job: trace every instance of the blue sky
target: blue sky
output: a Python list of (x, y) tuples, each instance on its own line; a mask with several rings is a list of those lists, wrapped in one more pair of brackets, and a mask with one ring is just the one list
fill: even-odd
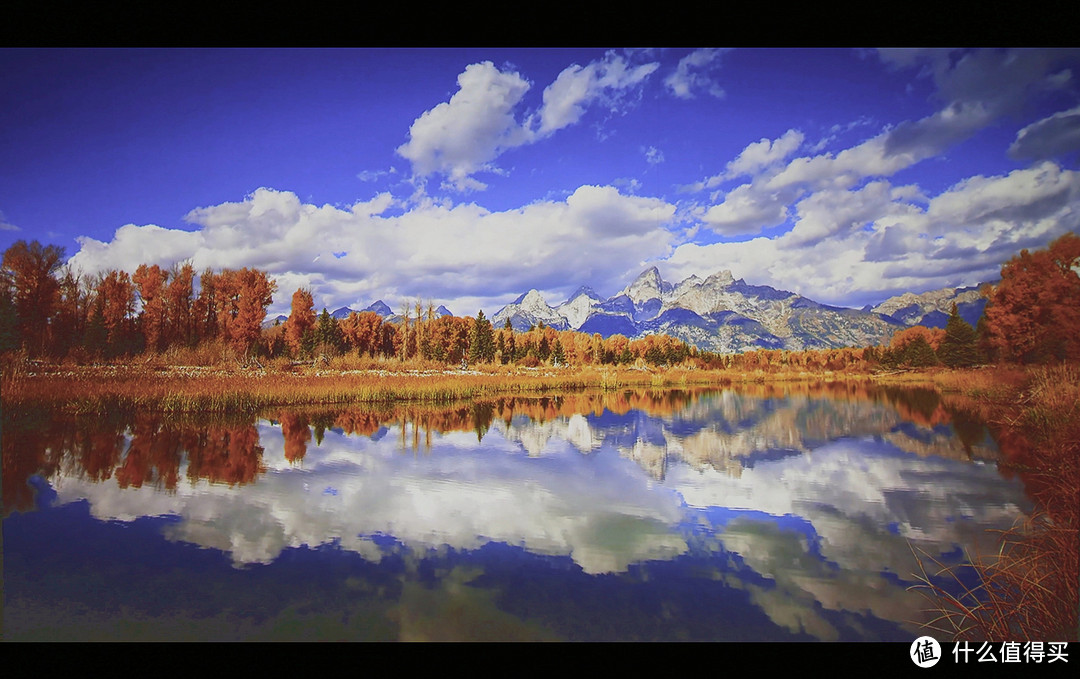
[(254, 266), (272, 273), (279, 285), (272, 311), (285, 311), (296, 287), (311, 287), (317, 306), (362, 308), (380, 298), (398, 310), (404, 300), (442, 303), (459, 315), (492, 314), (521, 293), (536, 287), (554, 305), (585, 284), (608, 297), (652, 265), (670, 282), (727, 269), (750, 283), (792, 290), (825, 303), (858, 307), (897, 294), (989, 281), (1019, 248), (1039, 248), (1066, 231), (1080, 232), (1080, 50), (656, 49), (461, 49), (0, 50), (0, 249), (22, 238), (65, 247), (71, 267), (88, 276), (109, 269), (191, 261), (197, 269)]

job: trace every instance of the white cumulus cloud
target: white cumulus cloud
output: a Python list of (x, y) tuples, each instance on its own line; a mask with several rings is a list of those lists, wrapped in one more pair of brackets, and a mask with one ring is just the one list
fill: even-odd
[(474, 173), (489, 168), (489, 164), (504, 151), (531, 141), (533, 135), (515, 119), (515, 108), (531, 85), (516, 72), (502, 73), (490, 61), (468, 66), (458, 77), (459, 90), (446, 102), (439, 104), (416, 119), (409, 130), (409, 141), (396, 149), (399, 154), (412, 162), (414, 172), (421, 177), (438, 172), (446, 175), (450, 183), (459, 188), (483, 188), (482, 184), (471, 178)]
[(658, 199), (623, 195), (611, 186), (581, 186), (563, 201), (543, 201), (495, 213), (473, 203), (424, 202), (390, 217), (384, 213), (394, 202), (387, 193), (348, 208), (305, 204), (292, 192), (261, 188), (243, 200), (195, 209), (187, 216), (195, 230), (168, 229), (153, 225), (121, 227), (109, 243), (85, 238), (71, 262), (86, 274), (115, 268), (131, 270), (140, 263), (168, 265), (189, 259), (197, 269), (257, 267), (279, 280), (275, 309), (286, 309), (295, 287), (312, 287), (317, 305), (332, 308), (385, 298), (387, 302), (438, 295), (455, 313), (472, 314), (482, 304), (489, 316), (522, 291), (534, 288), (566, 294), (583, 282), (606, 290), (620, 287), (628, 267), (669, 253), (675, 238), (664, 226), (675, 216), (675, 206)]
[(488, 186), (474, 177), (479, 172), (504, 173), (494, 162), (506, 151), (539, 141), (579, 121), (590, 106), (602, 106), (613, 112), (622, 112), (632, 100), (631, 95), (660, 64), (656, 63), (634, 64), (625, 57), (609, 51), (603, 58), (582, 66), (575, 64), (563, 70), (542, 94), (543, 105), (533, 113), (522, 111), (522, 101), (532, 84), (517, 72), (500, 70), (489, 61), (470, 65), (458, 77), (458, 90), (450, 99), (423, 113), (410, 127), (408, 141), (397, 148), (397, 153), (411, 162), (414, 175), (423, 179), (436, 173), (446, 177), (445, 187), (460, 190), (483, 190)]
[[(1048, 161), (1038, 166), (992, 177), (973, 176), (928, 199), (912, 186), (892, 187), (887, 180), (877, 180), (855, 190), (827, 186), (806, 194), (795, 205), (792, 230), (773, 238), (759, 237), (742, 243), (680, 244), (666, 262), (675, 277), (706, 275), (724, 267), (748, 281), (791, 290), (825, 303), (862, 305), (905, 290), (918, 292), (950, 286), (971, 285), (997, 279), (1002, 263), (1024, 248), (1038, 248), (1064, 232), (1080, 232), (1080, 174)], [(748, 207), (748, 220), (755, 215)]]

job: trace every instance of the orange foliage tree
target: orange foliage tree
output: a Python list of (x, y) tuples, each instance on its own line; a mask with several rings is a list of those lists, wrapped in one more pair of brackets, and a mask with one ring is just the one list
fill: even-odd
[(192, 344), (194, 340), (193, 315), (193, 289), (194, 269), (190, 263), (186, 263), (182, 266), (174, 266), (170, 275), (171, 279), (165, 293), (165, 301), (167, 325), (167, 343), (177, 343)]
[(192, 314), (196, 341), (201, 341), (205, 339), (216, 337), (219, 331), (218, 318), (218, 297), (219, 277), (208, 267), (199, 277), (199, 293), (193, 304)]
[(314, 328), (316, 320), (312, 294), (310, 290), (301, 288), (296, 290), (292, 297), (290, 314), (285, 323), (285, 341), (294, 355), (301, 354), (305, 336)]
[(1037, 363), (1052, 360), (1080, 360), (1080, 278), (1075, 269), (1080, 263), (1080, 236), (1068, 233), (1052, 242), (1047, 249), (1031, 253), (1026, 249), (1003, 265), (1001, 282), (989, 292), (989, 300), (985, 311), (986, 321), (984, 325), (985, 339), (1001, 360), (1025, 363)]
[(220, 276), (224, 294), (220, 302), (223, 313), (225, 335), (231, 346), (240, 354), (247, 354), (259, 339), (262, 323), (265, 319), (267, 307), (272, 303), (272, 296), (277, 283), (264, 272), (256, 269), (245, 268), (238, 270), (224, 270)]
[(132, 280), (142, 301), (142, 309), (139, 320), (146, 339), (146, 346), (148, 350), (159, 351), (164, 348), (166, 337), (166, 284), (169, 273), (157, 265), (149, 266), (142, 264), (137, 268)]
[(100, 276), (97, 286), (95, 304), (106, 333), (106, 352), (111, 355), (130, 352), (134, 325), (135, 287), (126, 271), (113, 270)]
[(2, 277), (14, 290), (14, 306), (25, 347), (33, 355), (45, 353), (49, 320), (59, 299), (60, 284), (55, 275), (59, 269), (64, 255), (64, 249), (56, 245), (43, 246), (36, 240), (30, 243), (19, 240), (4, 252), (2, 260)]
[(890, 349), (898, 352), (902, 352), (908, 348), (908, 346), (918, 338), (925, 340), (935, 352), (940, 348), (941, 343), (945, 338), (946, 334), (944, 330), (939, 328), (931, 328), (918, 325), (896, 331), (893, 336), (890, 343)]
[(383, 321), (381, 316), (372, 311), (351, 312), (341, 323), (341, 328), (346, 342), (350, 350), (356, 350), (359, 356), (368, 355), (373, 357), (380, 351), (380, 332)]

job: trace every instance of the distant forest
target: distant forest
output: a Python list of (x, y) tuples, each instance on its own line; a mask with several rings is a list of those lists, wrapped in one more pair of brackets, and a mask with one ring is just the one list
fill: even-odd
[(1038, 252), (1022, 251), (1003, 265), (1000, 284), (983, 289), (989, 303), (976, 328), (961, 319), (955, 307), (944, 330), (915, 326), (898, 331), (886, 346), (797, 351), (761, 350), (726, 356), (704, 351), (673, 337), (658, 334), (632, 339), (536, 326), (520, 333), (510, 327), (494, 328), (481, 310), (476, 317), (436, 316), (433, 307), (418, 302), (390, 323), (374, 312), (354, 312), (341, 320), (315, 310), (311, 291), (301, 288), (292, 294), (291, 312), (285, 323), (262, 327), (278, 284), (266, 272), (251, 268), (195, 271), (189, 262), (168, 269), (142, 264), (132, 274), (115, 269), (95, 276), (79, 275), (64, 263), (64, 247), (20, 240), (4, 251), (0, 271), (0, 356), (81, 364), (156, 355), (171, 363), (212, 365), (234, 360), (246, 364), (267, 360), (309, 361), (344, 355), (388, 360), (478, 364), (578, 366), (600, 364), (763, 370), (793, 369), (841, 371), (935, 366), (962, 367), (990, 363), (1041, 363), (1080, 358), (1080, 237), (1069, 232)]

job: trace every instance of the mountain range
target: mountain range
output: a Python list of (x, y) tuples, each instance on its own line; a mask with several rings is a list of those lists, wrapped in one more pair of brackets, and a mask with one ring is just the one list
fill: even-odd
[[(502, 328), (508, 318), (513, 329), (522, 332), (541, 323), (558, 330), (571, 330), (608, 337), (619, 333), (631, 339), (651, 334), (669, 334), (701, 349), (722, 353), (739, 353), (756, 349), (806, 350), (886, 344), (896, 330), (913, 325), (944, 327), (954, 302), (963, 318), (975, 326), (987, 302), (975, 287), (941, 289), (920, 294), (906, 293), (888, 299), (878, 305), (855, 309), (825, 305), (798, 294), (760, 285), (751, 285), (724, 269), (703, 279), (694, 274), (676, 285), (664, 280), (655, 266), (646, 270), (621, 291), (606, 299), (588, 287), (581, 287), (564, 302), (552, 307), (537, 289), (528, 290), (490, 318), (494, 328)], [(379, 299), (363, 310), (376, 312), (386, 322), (399, 322), (404, 318)], [(343, 319), (355, 310), (345, 306), (330, 313), (334, 318)], [(435, 316), (453, 315), (445, 306), (439, 306)], [(283, 315), (267, 322), (284, 321)]]
[(660, 333), (676, 337), (699, 348), (722, 353), (737, 353), (755, 349), (777, 349), (798, 350), (886, 344), (896, 330), (918, 324), (943, 328), (954, 301), (965, 320), (975, 325), (986, 303), (976, 288), (949, 288), (917, 295), (909, 293), (888, 299), (877, 306), (860, 310), (825, 305), (797, 294), (767, 286), (751, 285), (723, 270), (703, 279), (694, 275), (677, 284), (664, 281), (656, 267), (643, 271), (630, 285), (606, 300), (589, 287), (581, 287), (563, 303), (551, 307), (535, 288), (522, 295), (491, 317), (495, 327), (502, 327), (508, 318), (514, 330), (524, 331), (539, 323), (561, 330), (570, 329), (606, 337), (619, 333), (631, 338)]
[[(366, 312), (374, 312), (380, 316), (384, 322), (397, 323), (403, 320), (404, 316), (394, 313), (391, 308), (381, 300), (378, 300), (362, 310), (355, 310), (349, 307), (341, 307), (329, 313), (331, 317), (339, 320), (347, 318), (351, 313)], [(287, 321), (288, 315), (280, 314), (272, 318), (268, 318), (262, 323), (263, 327), (269, 327)], [(434, 312), (434, 317), (448, 316), (453, 315), (445, 306), (441, 305)]]
[(951, 307), (955, 302), (959, 315), (974, 328), (982, 314), (987, 302), (979, 291), (980, 285), (960, 288), (946, 288), (920, 294), (908, 293), (893, 297), (875, 306), (867, 306), (862, 310), (886, 315), (902, 322), (907, 325), (922, 325), (928, 327), (944, 328), (951, 311)]

